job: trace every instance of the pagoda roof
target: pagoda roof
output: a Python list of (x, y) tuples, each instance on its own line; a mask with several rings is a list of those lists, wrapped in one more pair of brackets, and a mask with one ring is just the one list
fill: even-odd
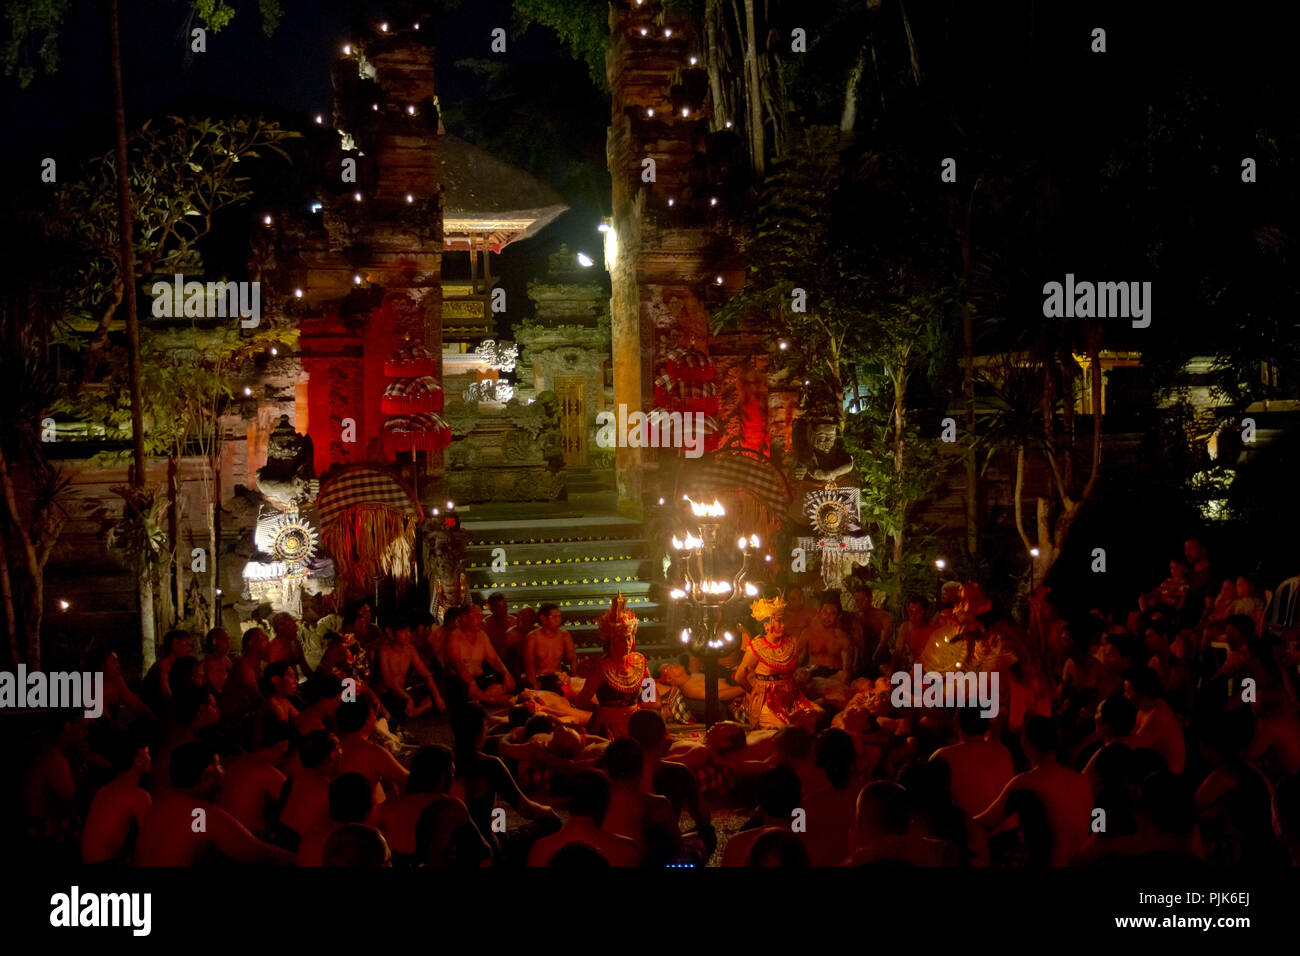
[(444, 132), (439, 134), (439, 150), (443, 191), (443, 226), (447, 249), (468, 249), (472, 238), (475, 248), (490, 248), (498, 253), (511, 242), (532, 237), (569, 208), (559, 193), (524, 170), (503, 161), (457, 136)]

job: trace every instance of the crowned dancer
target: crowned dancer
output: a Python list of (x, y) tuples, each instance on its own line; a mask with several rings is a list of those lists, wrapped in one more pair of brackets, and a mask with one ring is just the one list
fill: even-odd
[(611, 603), (611, 607), (598, 622), (598, 628), (606, 644), (606, 652), (585, 682), (575, 704), (580, 709), (589, 711), (593, 697), (597, 706), (587, 727), (592, 733), (612, 738), (626, 736), (629, 716), (640, 706), (658, 706), (642, 698), (644, 682), (650, 677), (646, 657), (635, 651), (636, 616), (627, 609), (621, 591)]
[(752, 728), (773, 728), (796, 724), (813, 729), (823, 711), (799, 691), (795, 682), (798, 645), (796, 638), (785, 633), (784, 622), (785, 602), (778, 596), (775, 600), (760, 599), (750, 606), (753, 617), (764, 624), (765, 634), (751, 641), (735, 677), (736, 681), (749, 689), (748, 711)]

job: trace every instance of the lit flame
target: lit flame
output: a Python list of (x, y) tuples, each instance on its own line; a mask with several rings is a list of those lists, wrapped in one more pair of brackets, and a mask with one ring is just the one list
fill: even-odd
[(687, 496), (685, 500), (689, 502), (693, 514), (698, 517), (720, 517), (725, 516), (725, 509), (722, 505), (716, 498), (712, 504), (707, 505), (695, 502)]
[(735, 639), (731, 632), (727, 631), (729, 632), (724, 632), (724, 640), (727, 642), (731, 642)]
[(755, 548), (759, 547), (760, 542), (759, 538), (755, 535), (751, 535), (749, 539), (751, 546)]
[(759, 591), (755, 585), (751, 583), (745, 583), (745, 592), (746, 596), (753, 597), (758, 595)]
[(689, 628), (684, 628), (681, 632), (681, 643), (688, 643), (690, 638), (690, 633), (691, 633)]
[(672, 589), (670, 592), (670, 597), (675, 600), (683, 598), (685, 595), (685, 591), (681, 589)]
[(678, 537), (674, 536), (671, 540), (672, 547), (676, 550), (681, 550), (683, 547), (683, 543)]
[(685, 539), (684, 546), (687, 550), (697, 550), (703, 548), (704, 543), (702, 539), (688, 532)]

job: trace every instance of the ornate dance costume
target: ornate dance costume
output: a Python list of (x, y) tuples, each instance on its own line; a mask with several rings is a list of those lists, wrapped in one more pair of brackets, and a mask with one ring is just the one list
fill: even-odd
[(602, 681), (595, 693), (597, 707), (588, 726), (593, 733), (613, 739), (628, 734), (628, 719), (637, 708), (644, 679), (649, 676), (648, 662), (643, 655), (634, 651), (626, 655), (622, 662), (616, 662), (607, 657), (600, 662), (599, 669)]
[(794, 677), (797, 666), (797, 638), (784, 636), (783, 629), (773, 627), (774, 623), (782, 623), (784, 604), (779, 598), (775, 601), (758, 601), (751, 607), (755, 617), (765, 622), (766, 634), (750, 641), (749, 650), (770, 673), (753, 672), (748, 676), (753, 685), (748, 696), (748, 709), (751, 728), (773, 728), (814, 721), (822, 711), (797, 688)]
[[(625, 600), (620, 592), (612, 602), (609, 610), (598, 622), (599, 632), (606, 638), (607, 653), (597, 667), (602, 681), (595, 691), (596, 709), (587, 727), (593, 733), (613, 739), (627, 735), (629, 718), (639, 705), (644, 680), (649, 676), (648, 662), (644, 656), (636, 651), (635, 636), (638, 624), (636, 617), (627, 609)], [(626, 643), (627, 653), (620, 659), (609, 657), (608, 649), (615, 635), (622, 637)]]

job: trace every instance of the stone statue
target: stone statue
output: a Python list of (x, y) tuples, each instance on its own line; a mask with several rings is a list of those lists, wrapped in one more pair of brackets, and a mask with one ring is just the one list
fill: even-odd
[(287, 415), (281, 415), (279, 422), (268, 438), (268, 462), (257, 471), (258, 488), (270, 505), (283, 512), (295, 512), (314, 501), (319, 489), (319, 480), (314, 477), (313, 450), (311, 439), (295, 432)]
[(811, 434), (794, 466), (794, 478), (802, 480), (808, 479), (825, 482), (835, 481), (853, 470), (852, 459), (842, 446), (835, 423), (822, 420), (812, 425)]

